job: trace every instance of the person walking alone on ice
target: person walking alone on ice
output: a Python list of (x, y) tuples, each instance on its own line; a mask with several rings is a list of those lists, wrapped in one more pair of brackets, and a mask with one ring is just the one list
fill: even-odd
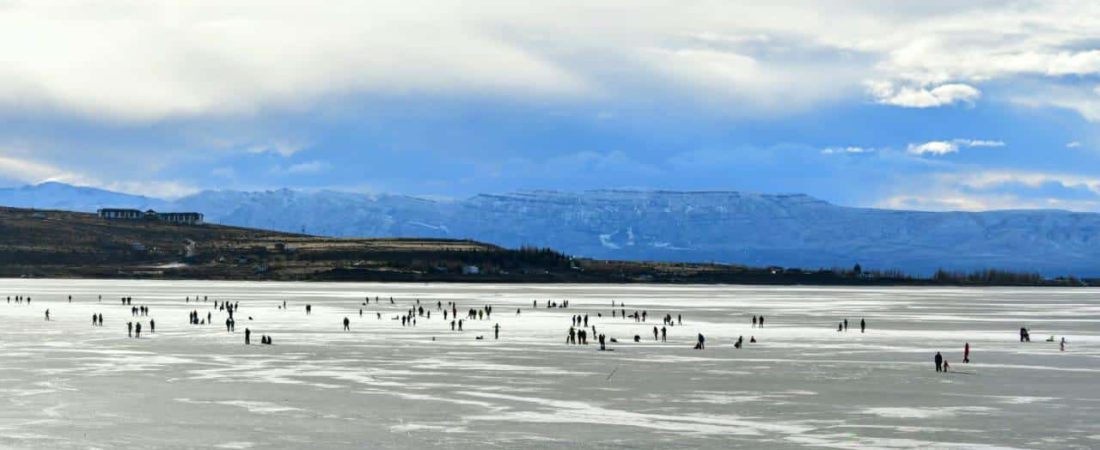
[(864, 333), (865, 332), (866, 324), (865, 320), (862, 318), (861, 317), (860, 324), (860, 329), (861, 333)]
[(968, 342), (966, 342), (964, 348), (963, 364), (969, 363), (970, 346)]
[(249, 328), (246, 328), (244, 333), (245, 337), (245, 345), (250, 345), (250, 338), (251, 332)]
[(349, 318), (345, 317), (343, 320), (343, 327), (344, 331), (350, 331), (350, 323)]
[(498, 323), (494, 325), (494, 340), (499, 339), (500, 327), (499, 323)]

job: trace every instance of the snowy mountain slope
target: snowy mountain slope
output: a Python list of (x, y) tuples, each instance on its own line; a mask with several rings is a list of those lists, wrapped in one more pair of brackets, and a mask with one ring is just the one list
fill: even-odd
[(398, 195), (366, 195), (328, 191), (308, 192), (285, 190), (258, 192), (206, 191), (169, 203), (95, 190), (41, 186), (0, 191), (0, 205), (27, 206), (28, 201), (70, 206), (62, 209), (89, 210), (91, 205), (126, 206), (143, 203), (154, 207), (204, 212), (209, 222), (331, 236), (469, 238), (511, 247), (523, 245), (549, 246), (572, 254), (597, 258), (727, 262), (794, 267), (849, 267), (857, 262), (866, 267), (899, 269), (926, 274), (940, 267), (952, 269), (999, 268), (1040, 271), (1047, 274), (1100, 275), (1100, 214), (1045, 210), (999, 211), (977, 213), (900, 211), (842, 207), (803, 195), (770, 195), (733, 192), (682, 192), (609, 190), (578, 192), (535, 191), (475, 196), (466, 200), (443, 201)]
[(99, 208), (110, 207), (145, 209), (162, 206), (167, 202), (152, 198), (118, 193), (100, 189), (87, 187), (79, 187), (57, 182), (47, 182), (41, 184), (16, 188), (0, 189), (0, 205), (13, 207), (64, 210), (84, 212), (93, 212)]

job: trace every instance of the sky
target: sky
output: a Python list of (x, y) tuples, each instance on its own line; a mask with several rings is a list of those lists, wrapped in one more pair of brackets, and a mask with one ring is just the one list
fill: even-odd
[(264, 190), (284, 188), (451, 197), (534, 189), (577, 190), (615, 188), (803, 193), (842, 205), (931, 210), (1042, 208), (1100, 211), (1100, 3), (1093, 1), (601, 1), (233, 1), (1, 1), (0, 13), (0, 187), (57, 181), (172, 199), (206, 189)]

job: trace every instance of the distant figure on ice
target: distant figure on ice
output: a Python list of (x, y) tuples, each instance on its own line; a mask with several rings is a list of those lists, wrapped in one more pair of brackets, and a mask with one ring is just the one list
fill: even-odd
[(940, 352), (937, 352), (934, 357), (934, 361), (935, 367), (936, 372), (942, 372), (942, 368), (944, 360)]
[(753, 315), (751, 320), (752, 328), (756, 328), (758, 322), (757, 317), (756, 315)]
[(134, 337), (136, 338), (140, 338), (141, 328), (141, 323), (139, 322), (135, 324), (135, 333)]
[(307, 304), (305, 307), (305, 310), (307, 315), (311, 314), (311, 304)]
[(861, 333), (863, 333), (865, 332), (866, 324), (865, 320), (862, 318), (861, 317), (860, 325)]
[(132, 332), (133, 334), (133, 322), (128, 322), (127, 325), (128, 333), (128, 337), (133, 337)]
[(155, 321), (152, 319), (150, 319), (150, 325), (149, 323), (150, 330), (150, 334), (156, 333), (155, 332)]
[(701, 350), (705, 349), (705, 337), (700, 332), (697, 337), (697, 343), (695, 347), (693, 347), (697, 350)]
[(350, 322), (348, 318), (346, 316), (343, 320), (343, 327), (344, 331), (350, 331)]
[(970, 346), (968, 342), (966, 342), (964, 348), (963, 364), (969, 363)]
[(1030, 342), (1030, 338), (1029, 333), (1027, 329), (1021, 326), (1020, 331), (1020, 342)]
[(846, 317), (843, 321), (843, 330), (846, 332), (848, 330), (849, 324), (848, 320)]
[(245, 337), (244, 339), (245, 343), (245, 345), (249, 345), (250, 343), (250, 338), (251, 332), (249, 328), (246, 328), (244, 333)]
[(494, 339), (499, 339), (500, 327), (499, 323), (496, 323), (494, 327)]
[(762, 315), (758, 317), (759, 327), (762, 328), (763, 328), (765, 319), (763, 315)]
[(50, 320), (50, 316), (49, 309), (46, 309), (45, 312), (45, 320), (48, 321)]
[(1060, 351), (1064, 352), (1065, 351), (1066, 339), (1063, 337), (1062, 336), (1060, 343)]

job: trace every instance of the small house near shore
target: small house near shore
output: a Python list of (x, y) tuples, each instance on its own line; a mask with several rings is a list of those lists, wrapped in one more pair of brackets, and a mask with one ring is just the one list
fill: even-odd
[(106, 220), (142, 220), (157, 221), (180, 224), (195, 225), (203, 223), (203, 214), (195, 212), (175, 212), (159, 213), (153, 210), (142, 211), (135, 209), (104, 208), (97, 211), (99, 217)]

